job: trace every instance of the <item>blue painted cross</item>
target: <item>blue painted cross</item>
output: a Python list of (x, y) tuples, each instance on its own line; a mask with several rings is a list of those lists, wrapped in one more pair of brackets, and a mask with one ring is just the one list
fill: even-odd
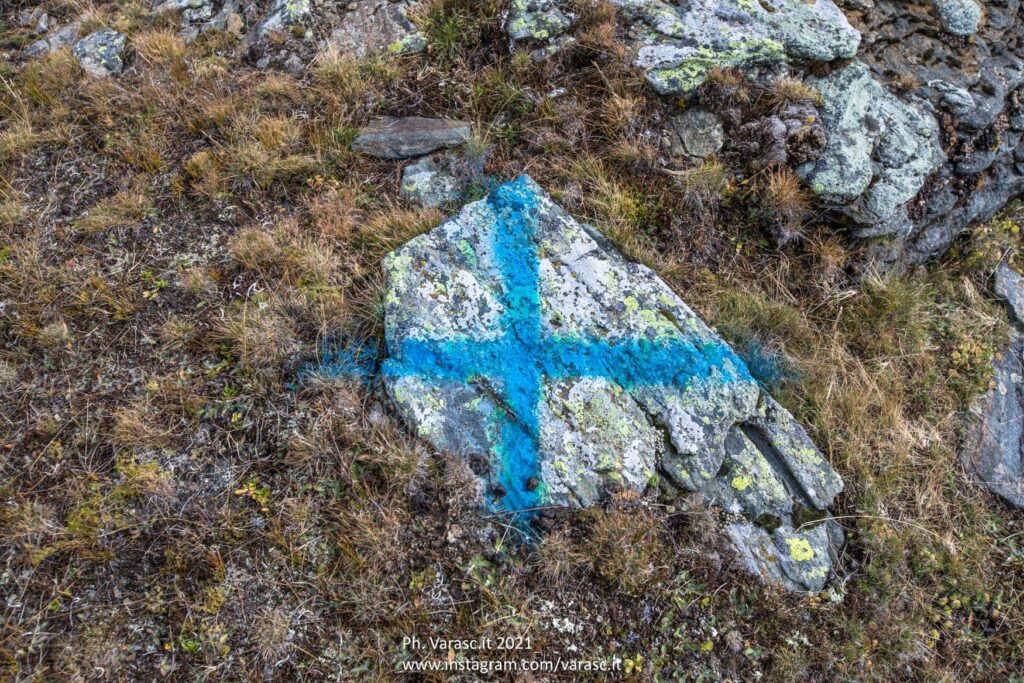
[(539, 221), (538, 199), (533, 182), (523, 176), (494, 190), (486, 199), (495, 217), (493, 252), (503, 283), (502, 336), (494, 340), (401, 338), (390, 350), (381, 372), (390, 377), (413, 375), (463, 383), (485, 379), (492, 384), (503, 405), (496, 407), (492, 439), (498, 460), (497, 480), (504, 490), (499, 507), (512, 512), (533, 510), (542, 502), (543, 486), (528, 486), (529, 479), (539, 476), (540, 427), (538, 413), (546, 379), (603, 377), (627, 389), (637, 386), (656, 385), (686, 386), (695, 379), (706, 379), (719, 369), (723, 381), (753, 381), (744, 363), (723, 343), (680, 337), (667, 340), (631, 339), (586, 339), (556, 335), (542, 330), (539, 267), (535, 238)]

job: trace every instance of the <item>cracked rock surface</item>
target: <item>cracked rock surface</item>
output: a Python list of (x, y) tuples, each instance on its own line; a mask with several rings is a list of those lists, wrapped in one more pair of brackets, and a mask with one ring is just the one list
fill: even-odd
[(791, 590), (818, 590), (827, 582), (841, 536), (833, 521), (801, 526), (801, 520), (822, 518), (844, 484), (793, 417), (757, 384), (740, 358), (650, 269), (627, 260), (591, 227), (578, 223), (526, 176), (500, 187), (427, 234), (416, 237), (384, 258), (387, 359), (382, 369), (386, 389), (404, 420), (434, 447), (463, 457), (477, 475), (480, 493), (489, 507), (528, 515), (539, 506), (591, 506), (609, 491), (658, 489), (695, 492), (731, 513), (726, 532), (748, 569)]
[(995, 293), (1006, 302), (1014, 327), (1010, 340), (993, 361), (994, 386), (976, 402), (972, 409), (972, 418), (961, 453), (963, 463), (982, 485), (1014, 506), (1024, 509), (1024, 334), (1021, 329), (1024, 324), (1024, 277), (1004, 262), (998, 268), (995, 279)]

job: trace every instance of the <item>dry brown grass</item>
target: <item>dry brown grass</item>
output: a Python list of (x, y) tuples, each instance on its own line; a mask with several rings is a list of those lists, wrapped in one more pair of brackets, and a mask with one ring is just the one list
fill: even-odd
[[(1004, 319), (989, 304), (978, 275), (1006, 253), (1005, 226), (973, 243), (969, 267), (857, 279), (843, 237), (827, 226), (806, 226), (807, 238), (779, 253), (761, 241), (767, 174), (748, 192), (730, 158), (678, 178), (658, 170), (658, 152), (641, 134), (676, 107), (652, 96), (641, 75), (623, 62), (611, 5), (584, 5), (574, 47), (542, 64), (507, 49), (497, 4), (442, 0), (429, 3), (423, 25), (433, 44), (426, 54), (358, 61), (324, 54), (302, 80), (238, 59), (233, 37), (205, 34), (182, 47), (170, 16), (154, 17), (147, 1), (97, 4), (105, 22), (126, 32), (136, 52), (132, 69), (118, 79), (85, 79), (67, 51), (5, 71), (0, 92), (8, 157), (0, 172), (0, 193), (12, 207), (0, 221), (0, 393), (0, 438), (7, 504), (0, 506), (5, 602), (0, 668), (13, 679), (82, 680), (100, 675), (114, 679), (207, 678), (387, 678), (408, 655), (397, 644), (412, 630), (448, 637), (530, 635), (536, 657), (624, 657), (645, 677), (763, 679), (1008, 678), (1021, 652), (1020, 519), (970, 483), (956, 463), (957, 412), (986, 382), (985, 366)], [(299, 371), (327, 358), (328, 340), (380, 341), (380, 256), (443, 218), (393, 197), (401, 165), (351, 153), (354, 131), (371, 116), (396, 113), (473, 118), (490, 146), (479, 184), (528, 171), (562, 203), (664, 274), (737, 348), (754, 339), (795, 366), (778, 392), (848, 482), (835, 510), (849, 535), (842, 580), (821, 596), (783, 596), (745, 576), (719, 541), (718, 519), (665, 492), (652, 499), (610, 501), (606, 509), (566, 516), (559, 530), (528, 546), (505, 516), (479, 512), (467, 466), (429, 451), (389, 412), (385, 396), (358, 379)], [(726, 72), (711, 75), (710, 96), (747, 111), (771, 105), (770, 96)], [(79, 4), (47, 5), (54, 17), (75, 17)], [(807, 96), (783, 82), (775, 101)]]

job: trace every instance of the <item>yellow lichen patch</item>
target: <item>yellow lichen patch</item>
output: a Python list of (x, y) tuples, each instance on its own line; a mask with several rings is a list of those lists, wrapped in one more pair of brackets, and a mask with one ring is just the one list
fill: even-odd
[(815, 551), (807, 540), (800, 538), (785, 539), (788, 545), (791, 558), (797, 561), (809, 561), (814, 559), (815, 555)]
[(743, 491), (753, 484), (753, 478), (748, 475), (737, 475), (732, 478), (731, 482), (731, 486), (738, 491)]

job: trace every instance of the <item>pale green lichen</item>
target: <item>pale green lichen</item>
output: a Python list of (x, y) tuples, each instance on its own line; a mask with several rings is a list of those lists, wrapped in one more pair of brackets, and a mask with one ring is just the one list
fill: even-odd
[(650, 70), (647, 77), (659, 91), (686, 94), (692, 93), (704, 82), (709, 72), (716, 68), (734, 68), (759, 63), (782, 62), (785, 58), (784, 48), (780, 42), (767, 38), (758, 38), (733, 43), (723, 49), (713, 49), (703, 46), (695, 50), (693, 54), (680, 62), (677, 66)]
[(812, 561), (815, 557), (815, 551), (808, 541), (802, 538), (790, 538), (785, 540), (789, 547), (789, 552), (792, 559), (796, 561)]
[(754, 483), (754, 481), (752, 477), (748, 475), (737, 475), (732, 478), (731, 483), (731, 487), (739, 491), (744, 491)]
[(387, 48), (387, 52), (396, 55), (406, 54), (418, 52), (426, 48), (427, 41), (424, 35), (418, 32), (413, 32), (391, 43)]

